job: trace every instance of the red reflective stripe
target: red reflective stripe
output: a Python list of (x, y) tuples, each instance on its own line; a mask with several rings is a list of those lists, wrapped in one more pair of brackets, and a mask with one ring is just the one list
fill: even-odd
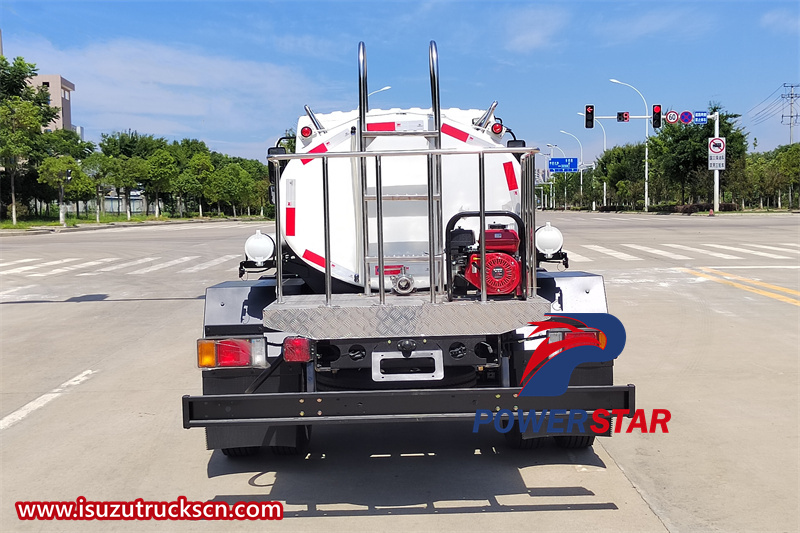
[(302, 257), (307, 260), (323, 268), (325, 267), (325, 260), (323, 257), (316, 254), (306, 249)]
[(463, 142), (467, 142), (470, 137), (468, 133), (462, 131), (447, 124), (442, 124), (441, 128), (441, 132)]
[(396, 122), (381, 122), (379, 123), (367, 123), (367, 131), (396, 131)]
[(519, 190), (512, 162), (507, 162), (503, 164), (509, 191)]
[[(403, 265), (384, 265), (384, 275), (386, 276), (397, 275), (401, 274), (403, 269)], [(379, 267), (375, 265), (375, 275), (379, 275)]]
[(286, 236), (295, 236), (296, 227), (295, 226), (296, 219), (295, 218), (295, 213), (296, 209), (293, 207), (286, 207)]
[[(326, 142), (315, 147), (308, 151), (308, 153), (324, 153), (328, 151), (328, 149), (326, 145)], [(311, 159), (303, 159), (301, 160), (304, 165), (313, 160)]]

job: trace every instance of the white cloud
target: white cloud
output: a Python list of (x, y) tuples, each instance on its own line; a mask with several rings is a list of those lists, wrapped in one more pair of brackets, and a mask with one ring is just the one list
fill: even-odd
[(570, 21), (570, 16), (566, 11), (553, 7), (535, 7), (509, 13), (506, 32), (511, 37), (506, 43), (505, 48), (511, 51), (527, 53), (540, 49), (554, 46), (557, 42), (558, 37), (567, 26)]
[(92, 44), (77, 49), (59, 49), (44, 38), (27, 36), (18, 41), (7, 39), (6, 48), (13, 56), (20, 55), (37, 66), (40, 73), (58, 73), (75, 84), (72, 102), (73, 123), (85, 127), (90, 140), (99, 140), (100, 133), (131, 129), (171, 138), (229, 139), (228, 154), (262, 158), (267, 145), (254, 152), (252, 141), (255, 135), (261, 138), (271, 137), (294, 125), (303, 105), (321, 99), (308, 77), (296, 69), (272, 63), (231, 58), (207, 53), (190, 47), (177, 47), (144, 41), (122, 39)]
[(800, 34), (800, 15), (796, 10), (792, 12), (788, 10), (776, 10), (765, 13), (761, 18), (760, 23), (762, 27), (772, 31), (778, 31), (783, 33)]

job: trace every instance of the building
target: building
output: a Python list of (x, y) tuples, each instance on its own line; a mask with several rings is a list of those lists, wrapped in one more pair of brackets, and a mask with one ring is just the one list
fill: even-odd
[(74, 84), (57, 74), (41, 74), (33, 77), (30, 82), (35, 87), (43, 86), (48, 87), (50, 95), (50, 105), (61, 108), (59, 115), (48, 125), (47, 129), (63, 129), (76, 130), (72, 123), (71, 108), (71, 94), (75, 89)]

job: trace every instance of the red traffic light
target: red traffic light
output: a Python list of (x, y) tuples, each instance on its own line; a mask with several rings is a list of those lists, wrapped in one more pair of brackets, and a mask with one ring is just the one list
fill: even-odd
[(661, 106), (659, 105), (654, 105), (653, 108), (653, 112), (656, 113), (661, 113)]

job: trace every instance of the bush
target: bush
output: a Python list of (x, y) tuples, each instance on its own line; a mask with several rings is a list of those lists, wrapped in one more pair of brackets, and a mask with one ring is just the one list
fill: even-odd
[(611, 212), (622, 211), (624, 210), (624, 206), (616, 205), (608, 205), (606, 206), (602, 206), (598, 208), (599, 213), (600, 212)]

